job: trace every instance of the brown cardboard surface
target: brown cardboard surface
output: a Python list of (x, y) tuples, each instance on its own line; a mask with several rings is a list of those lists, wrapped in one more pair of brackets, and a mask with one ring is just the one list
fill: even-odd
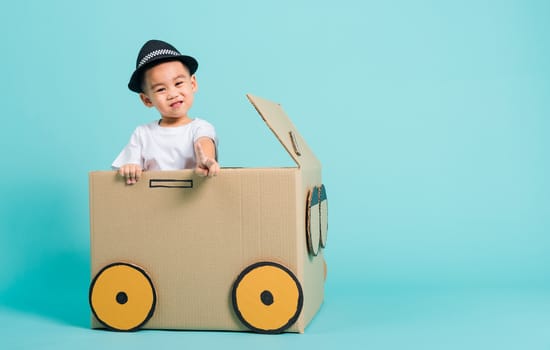
[(321, 166), (319, 161), (300, 134), (292, 122), (283, 110), (281, 105), (259, 97), (248, 94), (247, 96), (264, 121), (299, 167), (305, 167), (320, 170)]
[[(258, 262), (270, 262), (288, 269), (303, 289), (303, 307), (293, 323), (284, 331), (303, 332), (321, 305), (324, 297), (324, 260), (322, 248), (315, 257), (308, 251), (306, 237), (306, 216), (308, 193), (316, 186), (321, 186), (320, 164), (278, 104), (249, 95), (256, 108), (297, 164), (297, 168), (223, 168), (219, 176), (212, 178), (202, 178), (195, 175), (192, 170), (145, 172), (137, 184), (129, 186), (112, 171), (90, 172), (90, 210), (92, 278), (110, 264), (125, 263), (137, 266), (148, 275), (156, 292), (156, 306), (151, 317), (141, 328), (155, 329), (233, 330), (238, 331), (248, 330), (236, 314), (231, 301), (232, 286), (244, 269)], [(92, 327), (102, 327), (101, 323), (92, 316)], [(295, 153), (298, 142), (300, 156)]]

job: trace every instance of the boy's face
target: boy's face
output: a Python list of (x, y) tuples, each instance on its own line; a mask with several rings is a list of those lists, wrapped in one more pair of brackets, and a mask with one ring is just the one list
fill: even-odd
[(195, 76), (190, 76), (188, 69), (180, 61), (169, 61), (157, 65), (149, 69), (144, 73), (143, 80), (143, 91), (140, 95), (142, 102), (148, 107), (155, 107), (159, 112), (164, 120), (174, 122), (186, 119), (189, 111), (193, 103), (194, 95), (198, 88)]

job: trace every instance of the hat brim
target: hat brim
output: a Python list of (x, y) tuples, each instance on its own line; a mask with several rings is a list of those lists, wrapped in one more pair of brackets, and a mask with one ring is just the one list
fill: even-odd
[(161, 63), (172, 61), (179, 61), (187, 67), (191, 76), (196, 72), (198, 67), (198, 63), (196, 59), (190, 56), (183, 55), (175, 56), (166, 56), (158, 56), (153, 60), (145, 64), (134, 71), (132, 75), (128, 84), (128, 88), (132, 91), (138, 93), (142, 93), (142, 82), (143, 74), (146, 70), (151, 68)]

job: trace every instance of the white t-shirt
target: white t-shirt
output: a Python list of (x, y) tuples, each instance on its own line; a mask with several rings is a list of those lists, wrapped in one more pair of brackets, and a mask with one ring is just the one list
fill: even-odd
[(158, 120), (147, 124), (138, 126), (133, 133), (129, 142), (112, 164), (113, 169), (117, 169), (126, 164), (139, 164), (143, 170), (177, 170), (194, 168), (196, 165), (194, 149), (194, 144), (200, 137), (207, 137), (212, 139), (217, 147), (217, 140), (214, 127), (206, 121), (198, 118), (196, 118), (186, 125), (175, 127), (160, 127)]

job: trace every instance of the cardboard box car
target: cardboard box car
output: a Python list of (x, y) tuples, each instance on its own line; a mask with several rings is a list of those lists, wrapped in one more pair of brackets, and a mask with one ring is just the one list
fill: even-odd
[(321, 180), (321, 165), (279, 104), (248, 94), (250, 101), (296, 163), (296, 167), (270, 168), (223, 168), (218, 176), (210, 178), (197, 177), (192, 170), (172, 171), (146, 171), (137, 184), (129, 186), (112, 171), (91, 172), (89, 176), (92, 279), (89, 296), (92, 313), (92, 327), (119, 330), (166, 329), (254, 331), (264, 333), (303, 332), (323, 303), (326, 266), (323, 254), (327, 230), (327, 207), (326, 192)]

